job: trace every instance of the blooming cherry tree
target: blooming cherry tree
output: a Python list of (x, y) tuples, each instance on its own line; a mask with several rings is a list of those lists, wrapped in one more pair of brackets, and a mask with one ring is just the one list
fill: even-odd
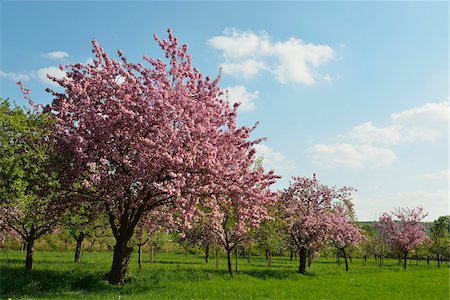
[(200, 201), (201, 209), (197, 217), (197, 222), (208, 228), (217, 241), (222, 245), (227, 253), (227, 265), (229, 274), (232, 275), (232, 270), (231, 253), (240, 244), (250, 237), (248, 235), (251, 229), (259, 227), (263, 221), (269, 219), (269, 209), (275, 205), (276, 197), (276, 193), (271, 191), (269, 188), (279, 176), (274, 175), (272, 171), (265, 173), (262, 166), (252, 169), (255, 152), (252, 148), (251, 152), (235, 156), (232, 160), (240, 174), (236, 177), (223, 178), (221, 191), (213, 196), (207, 201)]
[(422, 207), (417, 207), (412, 209), (408, 208), (399, 208), (389, 213), (383, 213), (375, 225), (382, 235), (386, 237), (388, 244), (393, 248), (399, 251), (403, 254), (404, 262), (404, 269), (406, 269), (407, 255), (426, 238), (426, 234), (424, 230), (424, 226), (420, 223), (428, 214), (424, 212)]
[(334, 224), (331, 230), (330, 238), (336, 248), (341, 251), (344, 256), (346, 271), (349, 270), (348, 266), (347, 249), (352, 246), (356, 245), (362, 241), (363, 237), (361, 230), (342, 209), (338, 205), (332, 213), (331, 218)]
[(280, 202), (284, 215), (287, 228), (299, 252), (299, 273), (305, 274), (306, 268), (307, 251), (313, 252), (319, 249), (325, 244), (332, 233), (335, 226), (333, 215), (333, 207), (337, 205), (341, 206), (341, 209), (351, 210), (351, 196), (352, 188), (346, 187), (339, 189), (321, 184), (314, 175), (312, 178), (302, 177), (295, 177), (288, 188), (282, 193)]
[[(163, 60), (144, 57), (149, 66), (128, 61), (120, 49), (118, 53), (119, 59), (112, 58), (102, 49), (97, 41), (93, 41), (94, 61), (90, 64), (77, 64), (59, 68), (66, 71), (67, 77), (61, 78), (49, 77), (63, 88), (64, 92), (48, 90), (54, 97), (53, 103), (43, 109), (52, 112), (58, 127), (58, 140), (57, 149), (65, 161), (62, 166), (65, 170), (65, 186), (73, 190), (72, 182), (83, 180), (84, 193), (88, 193), (93, 201), (100, 201), (108, 218), (116, 242), (111, 270), (107, 276), (111, 285), (124, 283), (131, 249), (129, 243), (135, 228), (145, 213), (167, 206), (167, 213), (178, 217), (168, 218), (169, 222), (180, 222), (188, 227), (199, 206), (199, 199), (215, 199), (211, 195), (227, 193), (239, 202), (246, 194), (236, 197), (243, 177), (241, 158), (234, 162), (234, 158), (242, 154), (253, 155), (251, 147), (256, 141), (247, 141), (252, 128), (236, 127), (237, 104), (231, 108), (221, 97), (222, 93), (218, 85), (219, 79), (204, 78), (197, 68), (193, 68), (186, 44), (181, 46), (170, 30), (167, 41), (154, 37), (165, 54), (167, 63)], [(261, 209), (255, 208), (255, 214)], [(224, 199), (222, 195), (216, 199)]]

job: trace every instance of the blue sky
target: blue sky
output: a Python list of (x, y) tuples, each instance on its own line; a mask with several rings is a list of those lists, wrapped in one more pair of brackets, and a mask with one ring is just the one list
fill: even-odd
[(283, 178), (277, 185), (278, 189), (286, 187), (291, 176), (311, 176), (314, 172), (323, 183), (337, 186), (348, 185), (359, 189), (355, 196), (356, 211), (360, 220), (375, 220), (381, 212), (396, 207), (422, 205), (429, 213), (428, 221), (448, 213), (448, 80), (448, 4), (444, 2), (189, 2), (3, 2), (1, 4), (0, 97), (13, 99), (18, 103), (24, 103), (15, 81), (20, 78), (29, 87), (36, 102), (48, 103), (52, 100), (43, 90), (52, 84), (45, 80), (45, 73), (57, 74), (55, 68), (61, 63), (87, 62), (91, 57), (91, 39), (96, 38), (105, 49), (111, 53), (121, 48), (130, 60), (140, 60), (143, 55), (161, 57), (161, 53), (152, 37), (154, 33), (164, 37), (169, 26), (183, 43), (187, 43), (195, 65), (205, 74), (215, 76), (222, 66), (222, 86), (230, 91), (230, 101), (241, 101), (240, 124), (251, 125), (259, 121), (255, 136), (269, 139), (257, 150), (264, 155), (266, 167), (275, 169)]

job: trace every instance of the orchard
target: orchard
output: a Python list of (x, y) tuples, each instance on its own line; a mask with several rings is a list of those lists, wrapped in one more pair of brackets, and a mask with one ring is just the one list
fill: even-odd
[[(53, 272), (45, 266), (57, 256), (55, 264), (65, 264), (63, 270), (70, 271), (69, 261), (77, 272), (84, 272), (83, 263), (99, 269), (89, 275), (94, 282), (102, 282), (108, 294), (114, 293), (113, 286), (137, 286), (136, 281), (149, 282), (161, 272), (176, 275), (179, 270), (164, 265), (183, 265), (182, 271), (193, 276), (201, 268), (226, 282), (240, 277), (243, 285), (252, 273), (277, 278), (277, 274), (296, 281), (309, 280), (307, 275), (316, 276), (316, 282), (329, 280), (326, 269), (340, 270), (340, 258), (344, 259), (346, 271), (336, 274), (343, 279), (358, 274), (381, 272), (383, 268), (395, 269), (410, 277), (416, 272), (442, 272), (437, 269), (449, 266), (449, 216), (441, 217), (433, 223), (422, 222), (427, 215), (422, 207), (401, 207), (381, 214), (378, 221), (368, 224), (356, 221), (353, 198), (357, 191), (349, 186), (340, 187), (324, 185), (315, 174), (310, 177), (293, 177), (287, 187), (277, 191), (272, 187), (281, 177), (263, 166), (264, 157), (257, 155), (256, 146), (265, 140), (251, 138), (256, 126), (242, 127), (237, 122), (239, 103), (231, 105), (223, 98), (226, 93), (220, 86), (220, 78), (205, 77), (193, 64), (186, 45), (181, 45), (170, 29), (166, 39), (154, 37), (163, 54), (163, 59), (144, 56), (141, 62), (130, 62), (121, 49), (115, 58), (107, 53), (96, 39), (92, 41), (93, 62), (59, 66), (66, 76), (62, 78), (48, 76), (59, 87), (47, 89), (54, 101), (47, 105), (36, 104), (24, 84), (18, 83), (30, 106), (22, 108), (3, 99), (0, 106), (0, 243), (4, 257), (0, 257), (0, 295), (32, 296), (33, 286), (28, 289), (14, 285), (11, 276), (20, 276), (19, 281), (27, 286), (37, 279), (37, 271)], [(49, 297), (53, 292), (42, 283), (35, 290)], [(34, 248), (38, 249), (39, 260), (34, 262)], [(59, 253), (72, 253), (70, 259)], [(231, 294), (231, 298), (250, 294)], [(387, 267), (382, 262), (385, 258), (389, 261)]]

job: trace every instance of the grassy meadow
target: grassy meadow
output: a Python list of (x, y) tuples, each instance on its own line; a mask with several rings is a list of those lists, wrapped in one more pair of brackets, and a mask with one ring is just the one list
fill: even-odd
[(380, 269), (373, 259), (369, 259), (364, 266), (361, 259), (353, 259), (349, 272), (345, 272), (344, 265), (338, 266), (334, 259), (321, 258), (314, 261), (307, 275), (296, 274), (298, 261), (291, 261), (287, 258), (273, 257), (272, 268), (268, 267), (264, 257), (252, 257), (250, 265), (245, 258), (239, 259), (239, 272), (230, 278), (226, 270), (226, 257), (220, 257), (217, 271), (215, 257), (211, 257), (209, 263), (205, 263), (203, 255), (159, 253), (152, 264), (148, 253), (144, 253), (142, 270), (138, 269), (136, 253), (130, 259), (129, 280), (124, 286), (110, 286), (101, 276), (109, 270), (113, 253), (84, 253), (80, 263), (74, 264), (72, 252), (38, 251), (34, 254), (34, 263), (32, 271), (23, 270), (24, 256), (17, 251), (2, 251), (0, 255), (0, 299), (98, 299), (286, 299), (449, 299), (449, 269), (446, 263), (439, 268), (432, 261), (429, 266), (425, 261), (409, 263), (406, 271), (397, 265), (397, 260), (386, 259), (384, 267)]

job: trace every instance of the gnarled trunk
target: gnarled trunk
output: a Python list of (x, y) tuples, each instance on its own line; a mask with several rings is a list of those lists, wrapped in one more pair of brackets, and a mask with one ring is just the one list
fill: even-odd
[(75, 237), (76, 243), (75, 253), (74, 258), (74, 262), (78, 262), (80, 261), (80, 257), (82, 245), (83, 241), (84, 241), (85, 235), (84, 233), (79, 233), (81, 234), (77, 237)]
[(299, 251), (299, 268), (298, 272), (302, 274), (305, 274), (306, 272), (306, 265), (307, 251), (305, 248), (301, 247)]
[(28, 238), (26, 242), (26, 254), (25, 269), (30, 270), (32, 269), (33, 259), (33, 252), (34, 240), (35, 242), (34, 237), (30, 237), (32, 238)]
[(116, 245), (115, 243), (114, 249), (113, 260), (111, 270), (108, 275), (108, 279), (109, 283), (114, 285), (121, 284), (125, 283), (125, 276), (128, 269), (128, 263), (131, 255), (132, 249), (129, 245), (129, 239), (123, 239), (125, 240), (118, 239), (120, 240), (116, 240)]

